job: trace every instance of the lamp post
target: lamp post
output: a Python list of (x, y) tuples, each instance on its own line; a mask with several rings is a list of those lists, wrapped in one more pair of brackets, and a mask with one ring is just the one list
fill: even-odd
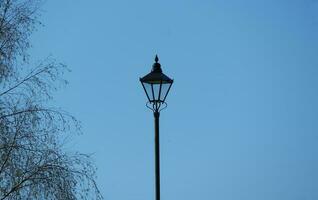
[(146, 106), (153, 111), (154, 115), (155, 133), (155, 196), (155, 200), (160, 200), (160, 149), (159, 142), (160, 144), (159, 131), (159, 123), (160, 111), (164, 109), (167, 105), (165, 101), (172, 85), (174, 81), (163, 73), (159, 61), (157, 54), (155, 58), (155, 63), (153, 64), (151, 72), (146, 75), (140, 79), (140, 81), (146, 94), (148, 101)]

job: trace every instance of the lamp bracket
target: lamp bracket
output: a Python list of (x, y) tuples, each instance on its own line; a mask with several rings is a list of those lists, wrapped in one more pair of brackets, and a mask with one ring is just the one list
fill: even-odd
[(167, 103), (162, 101), (149, 101), (146, 103), (146, 107), (154, 112), (159, 112), (167, 108)]

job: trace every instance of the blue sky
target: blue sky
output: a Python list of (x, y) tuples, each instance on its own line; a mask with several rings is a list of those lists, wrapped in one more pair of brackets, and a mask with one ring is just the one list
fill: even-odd
[(44, 24), (32, 37), (33, 46), (30, 52), (34, 61), (51, 55), (68, 65), (72, 72), (65, 76), (70, 82), (69, 86), (56, 94), (54, 102), (82, 120), (84, 135), (76, 136), (68, 145), (70, 149), (92, 154), (98, 168), (98, 183), (106, 200), (148, 200), (154, 198), (153, 141), (153, 114), (145, 107), (146, 99), (138, 78), (150, 71), (155, 54), (159, 56), (164, 72), (176, 80), (167, 99), (168, 108), (161, 113), (161, 139), (162, 199), (205, 200), (318, 200), (318, 134), (318, 77), (318, 1), (314, 0), (203, 0), (199, 1), (181, 0), (168, 1), (138, 0), (134, 1), (114, 0), (48, 0), (42, 8), (41, 20)]

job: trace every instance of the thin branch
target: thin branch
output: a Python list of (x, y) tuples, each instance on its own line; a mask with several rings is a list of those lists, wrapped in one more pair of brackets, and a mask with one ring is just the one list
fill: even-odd
[(48, 69), (45, 68), (36, 73), (32, 75), (26, 77), (18, 83), (12, 87), (5, 91), (1, 93), (0, 92), (0, 96), (2, 96), (17, 88), (18, 87), (31, 79), (44, 72)]

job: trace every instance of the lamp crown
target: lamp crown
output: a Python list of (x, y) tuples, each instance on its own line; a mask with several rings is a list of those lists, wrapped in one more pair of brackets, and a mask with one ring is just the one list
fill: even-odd
[(162, 73), (162, 71), (160, 63), (158, 62), (159, 60), (158, 56), (156, 54), (155, 61), (155, 62), (152, 67), (152, 71), (150, 72), (161, 73)]

